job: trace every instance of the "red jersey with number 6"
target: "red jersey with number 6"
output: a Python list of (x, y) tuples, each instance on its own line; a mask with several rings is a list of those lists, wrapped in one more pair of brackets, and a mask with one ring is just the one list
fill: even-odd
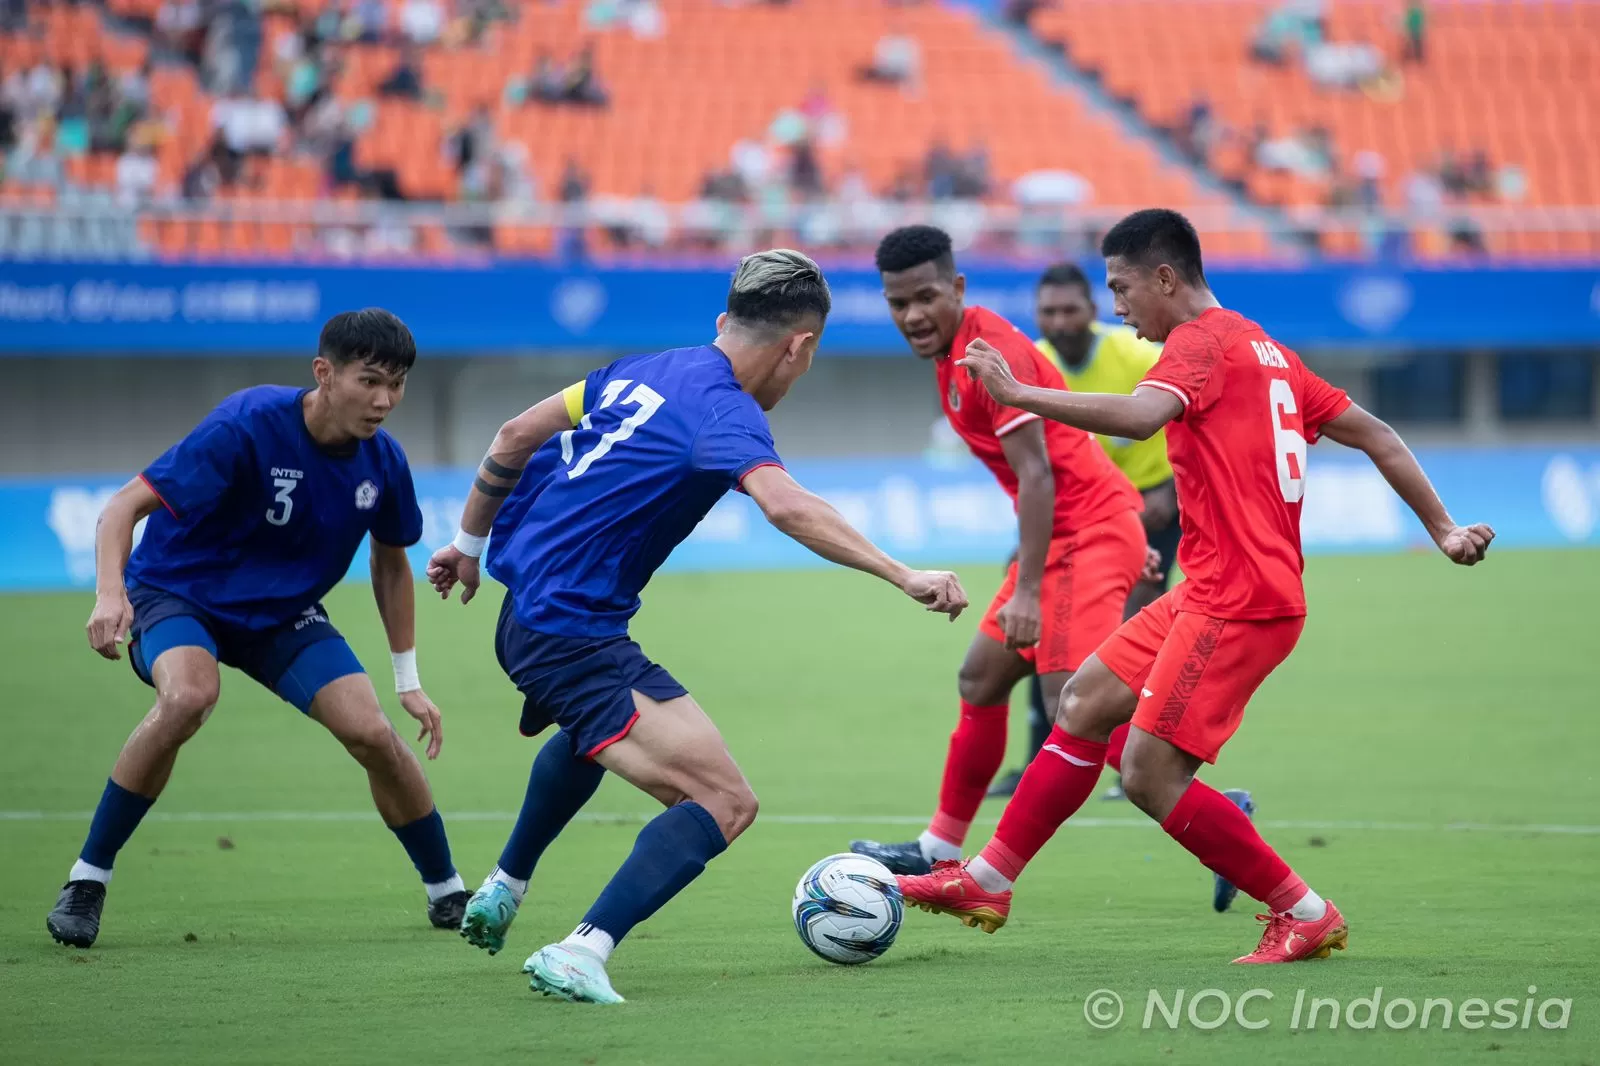
[(1174, 470), (1183, 534), (1177, 560), (1186, 578), (1179, 609), (1226, 619), (1262, 619), (1305, 615), (1300, 523), (1308, 444), (1318, 440), (1323, 425), (1349, 408), (1348, 396), (1307, 369), (1293, 351), (1275, 343), (1258, 324), (1230, 310), (1214, 308), (1171, 332), (1159, 360), (1140, 384), (1162, 389), (1181, 399), (1185, 409), (1168, 428), (1168, 454)]

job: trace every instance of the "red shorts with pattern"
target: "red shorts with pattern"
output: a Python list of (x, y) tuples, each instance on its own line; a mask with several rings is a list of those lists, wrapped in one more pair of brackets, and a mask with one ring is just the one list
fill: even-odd
[(1223, 619), (1182, 610), (1182, 584), (1124, 623), (1096, 652), (1098, 658), (1139, 696), (1131, 724), (1211, 763), (1240, 724), (1246, 704), (1263, 681), (1293, 650), (1305, 625), (1303, 615), (1253, 621)]
[[(1019, 650), (1039, 674), (1073, 671), (1120, 625), (1127, 598), (1144, 566), (1147, 540), (1138, 514), (1130, 509), (1111, 518), (1052, 539), (1047, 554), (1040, 595), (1041, 628), (1038, 645)], [(1018, 569), (1014, 562), (980, 624), (980, 632), (1004, 644), (1005, 638), (997, 619), (998, 612), (1013, 597)]]

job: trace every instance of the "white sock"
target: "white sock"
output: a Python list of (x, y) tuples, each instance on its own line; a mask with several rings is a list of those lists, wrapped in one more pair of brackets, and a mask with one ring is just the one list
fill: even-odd
[(1316, 893), (1308, 889), (1305, 895), (1290, 908), (1288, 913), (1297, 920), (1304, 921), (1314, 921), (1319, 920), (1326, 915), (1327, 903)]
[(955, 860), (961, 858), (961, 846), (934, 835), (931, 831), (926, 830), (920, 834), (918, 841), (923, 857), (930, 863), (942, 860)]
[(1012, 890), (1014, 882), (1002, 874), (980, 855), (968, 861), (965, 869), (986, 892), (1000, 892)]
[(563, 946), (585, 949), (598, 956), (603, 963), (607, 961), (616, 944), (610, 934), (592, 925), (585, 923), (580, 925), (566, 938), (561, 942)]
[(443, 882), (429, 883), (423, 883), (430, 903), (456, 892), (464, 891), (464, 883), (459, 874), (454, 874), (451, 878)]
[(112, 876), (112, 870), (100, 868), (87, 863), (79, 858), (70, 869), (68, 880), (73, 881), (87, 880), (108, 884)]
[(516, 879), (497, 866), (485, 880), (484, 885), (497, 882), (507, 887), (518, 904), (522, 902), (528, 887), (529, 881), (525, 879)]

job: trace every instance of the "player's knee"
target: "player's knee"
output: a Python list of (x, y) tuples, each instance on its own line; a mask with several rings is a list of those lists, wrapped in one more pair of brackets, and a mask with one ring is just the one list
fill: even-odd
[(730, 808), (729, 825), (724, 832), (726, 839), (730, 842), (753, 824), (759, 809), (759, 801), (747, 783), (732, 792), (729, 799)]
[(994, 679), (982, 665), (968, 661), (962, 664), (958, 673), (958, 695), (961, 700), (971, 704), (983, 706), (992, 705), (1006, 698), (1008, 694), (996, 693)]
[(1174, 766), (1131, 749), (1122, 757), (1121, 784), (1127, 799), (1142, 811), (1158, 820), (1164, 820), (1188, 784), (1191, 777)]
[(163, 733), (179, 744), (194, 736), (219, 698), (219, 681), (215, 678), (178, 680), (166, 685), (158, 694), (157, 704)]
[(691, 797), (710, 813), (723, 833), (725, 840), (730, 843), (747, 829), (755, 820), (759, 806), (757, 798), (748, 784), (742, 780), (736, 784), (727, 784), (699, 797)]
[(396, 735), (392, 726), (386, 717), (376, 711), (369, 715), (363, 715), (343, 724), (336, 732), (337, 737), (351, 755), (364, 766), (388, 761), (395, 757), (397, 750)]
[(1085, 724), (1083, 720), (1086, 716), (1086, 705), (1075, 677), (1068, 679), (1061, 689), (1054, 706), (1053, 724), (1071, 732)]
[(1121, 773), (1121, 785), (1128, 800), (1142, 810), (1149, 810), (1154, 803), (1157, 795), (1156, 776), (1139, 758), (1128, 759), (1125, 754), (1122, 762)]

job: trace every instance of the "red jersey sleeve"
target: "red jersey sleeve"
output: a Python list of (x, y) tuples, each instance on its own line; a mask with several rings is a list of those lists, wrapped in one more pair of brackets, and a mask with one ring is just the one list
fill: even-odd
[(1183, 404), (1185, 411), (1202, 409), (1214, 399), (1221, 379), (1222, 346), (1210, 331), (1198, 326), (1186, 326), (1172, 332), (1156, 363), (1138, 384), (1158, 388), (1175, 395)]
[[(1022, 384), (1047, 387), (1060, 387), (1060, 383), (1044, 381), (1039, 371), (1038, 360), (1043, 358), (1028, 338), (1013, 327), (1002, 329), (984, 329), (979, 335), (1003, 354), (1015, 378)], [(1040, 418), (1037, 414), (998, 404), (981, 384), (975, 382), (976, 390), (980, 395), (984, 410), (989, 413), (994, 434), (998, 439)]]
[(1328, 422), (1337, 417), (1350, 407), (1351, 401), (1346, 392), (1330, 384), (1302, 365), (1301, 374), (1300, 400), (1303, 435), (1309, 443), (1316, 443), (1320, 436), (1322, 427)]

